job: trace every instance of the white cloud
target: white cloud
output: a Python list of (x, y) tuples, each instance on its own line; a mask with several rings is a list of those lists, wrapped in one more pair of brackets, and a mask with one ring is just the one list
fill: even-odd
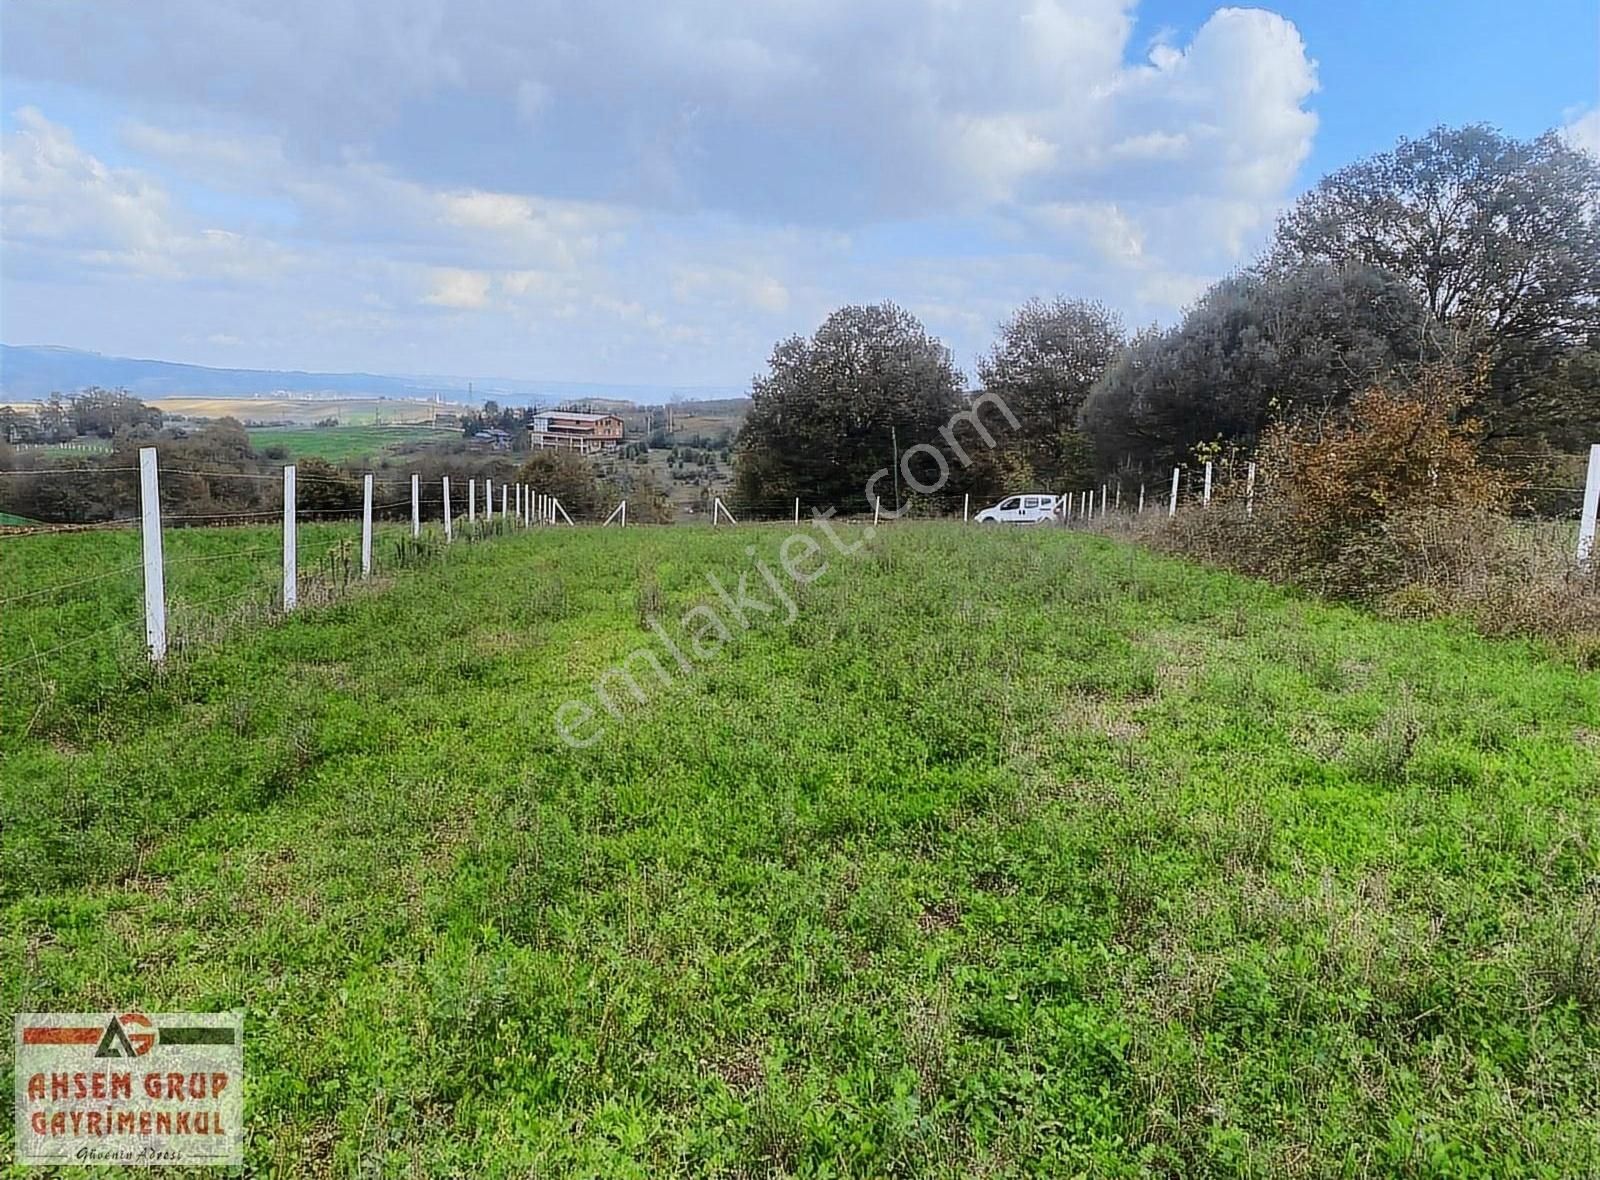
[[(483, 365), (596, 378), (743, 381), (782, 333), (807, 330), (834, 304), (890, 297), (923, 309), (969, 358), (1016, 300), (1061, 291), (1107, 299), (1136, 321), (1175, 312), (1200, 276), (1225, 273), (1252, 249), (1287, 196), (1315, 133), (1316, 68), (1293, 25), (1266, 10), (1221, 8), (1188, 37), (1163, 29), (1132, 62), (1136, 12), (1133, 0), (828, 0), (780, 7), (716, 0), (632, 7), (548, 4), (536, 13), (505, 1), (405, 0), (379, 17), (357, 0), (173, 0), (161, 6), (31, 5), (9, 11), (0, 67), (46, 96), (63, 87), (120, 118), (118, 147), (137, 167), (109, 167), (34, 109), (15, 113), (5, 155), (6, 284), (84, 282), (105, 271), (232, 295), (204, 303), (218, 323), (184, 328), (186, 339), (344, 343), (351, 368), (416, 354), (421, 372)], [(156, 333), (184, 318), (138, 289), (104, 287), (98, 297)], [(59, 339), (47, 318), (55, 304), (8, 298), (8, 332)]]
[(204, 227), (175, 205), (166, 189), (155, 179), (137, 169), (111, 168), (79, 146), (71, 132), (30, 106), (14, 113), (16, 128), (0, 145), (0, 210), (0, 225), (7, 247), (75, 262), (82, 266), (162, 279), (222, 277), (241, 279), (265, 276), (283, 264), (283, 253), (275, 246), (226, 229)]
[(1600, 160), (1600, 106), (1584, 111), (1580, 109), (1566, 112), (1567, 121), (1562, 130), (1562, 136), (1569, 146), (1586, 152)]
[(441, 269), (433, 272), (430, 292), (423, 298), (423, 302), (432, 305), (454, 309), (471, 310), (481, 309), (488, 305), (491, 276), (485, 273), (461, 269)]

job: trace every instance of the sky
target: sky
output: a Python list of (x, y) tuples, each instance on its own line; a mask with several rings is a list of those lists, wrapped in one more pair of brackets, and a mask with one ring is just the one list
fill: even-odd
[(1004, 316), (1029, 297), (1093, 297), (1118, 310), (1129, 327), (1173, 321), (1209, 282), (1252, 260), (1284, 205), (1328, 171), (1441, 123), (1488, 122), (1520, 137), (1554, 128), (1600, 155), (1600, 7), (1589, 1), (1458, 0), (1448, 6), (1321, 0), (1254, 10), (1166, 0), (647, 0), (388, 0), (6, 0), (0, 21), (0, 340), (212, 365), (649, 384), (745, 386), (783, 336), (809, 332), (837, 305), (892, 299), (917, 314), (970, 376)]

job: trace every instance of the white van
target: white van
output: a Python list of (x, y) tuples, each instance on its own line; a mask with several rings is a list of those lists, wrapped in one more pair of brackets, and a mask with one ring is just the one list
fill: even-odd
[(1041, 494), (1024, 494), (1006, 498), (997, 504), (979, 511), (974, 519), (978, 523), (1047, 523), (1057, 517), (1059, 498), (1053, 495)]

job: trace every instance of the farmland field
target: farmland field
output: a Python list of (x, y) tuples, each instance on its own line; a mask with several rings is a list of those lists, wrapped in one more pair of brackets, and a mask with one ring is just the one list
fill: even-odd
[(454, 440), (460, 438), (460, 431), (438, 430), (425, 426), (395, 426), (361, 425), (330, 427), (264, 427), (247, 429), (252, 445), (258, 451), (275, 445), (285, 447), (292, 458), (320, 458), (335, 462), (375, 457), (387, 449), (422, 440)]
[[(184, 650), (159, 677), (123, 657), (81, 667), (70, 652), (31, 661), (25, 696), (8, 673), (0, 825), (0, 992), (9, 1010), (245, 1009), (250, 1174), (668, 1175), (1573, 1176), (1600, 1173), (1600, 680), (1527, 642), (1487, 641), (1452, 623), (1396, 624), (1080, 533), (900, 523), (848, 556), (825, 540), (788, 623), (751, 607), (743, 630), (706, 574), (774, 606), (755, 564), (777, 571), (785, 529), (547, 529), (465, 546), (376, 590)], [(131, 533), (1, 539), (0, 600), (137, 560)], [(135, 589), (110, 576), (104, 605), (69, 593), (6, 606), (2, 663), (138, 609)], [(646, 645), (668, 671), (589, 725), (584, 749), (560, 741), (550, 719), (564, 701), (594, 702), (602, 673)], [(686, 645), (681, 617), (697, 604), (722, 617), (732, 640), (682, 669), (647, 624)], [(168, 551), (271, 546), (273, 530), (173, 534)], [(271, 577), (271, 552), (254, 568), (219, 559), (224, 586), (176, 588), (197, 599)]]
[(282, 420), (307, 425), (332, 415), (346, 425), (431, 423), (436, 411), (458, 412), (467, 407), (457, 404), (438, 405), (430, 401), (382, 398), (329, 398), (315, 399), (295, 398), (174, 396), (147, 398), (147, 403), (169, 413), (204, 418), (233, 417), (242, 422)]

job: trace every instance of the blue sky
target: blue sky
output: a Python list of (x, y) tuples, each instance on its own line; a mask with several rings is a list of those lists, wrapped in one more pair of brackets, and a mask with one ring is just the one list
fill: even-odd
[(377, 10), (356, 0), (166, 0), (141, 5), (20, 1), (1, 7), (0, 339), (218, 365), (383, 371), (637, 383), (739, 385), (759, 369), (776, 338), (809, 330), (838, 303), (893, 298), (919, 314), (969, 373), (1002, 316), (1026, 297), (1062, 294), (1103, 299), (1132, 325), (1171, 320), (1210, 281), (1252, 258), (1285, 203), (1324, 172), (1440, 123), (1487, 121), (1524, 137), (1553, 127), (1600, 151), (1600, 14), (1593, 3), (1408, 5), (1287, 3), (1259, 10), (1157, 0), (832, 0), (776, 5), (717, 0), (606, 6), (555, 0), (398, 0)]

